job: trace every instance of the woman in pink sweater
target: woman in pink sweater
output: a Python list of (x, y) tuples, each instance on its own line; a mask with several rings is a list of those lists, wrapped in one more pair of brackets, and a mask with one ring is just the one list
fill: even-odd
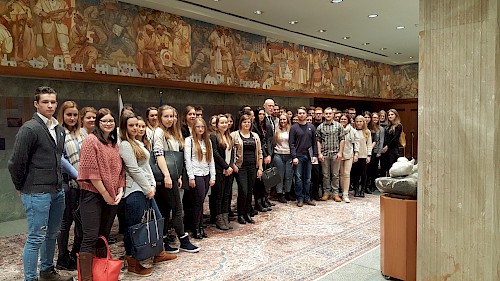
[(78, 180), (81, 189), (80, 200), (80, 210), (83, 232), (83, 239), (78, 260), (80, 277), (85, 281), (92, 280), (92, 259), (94, 255), (101, 256), (106, 256), (106, 248), (101, 245), (96, 245), (97, 238), (101, 235), (108, 238), (121, 199), (124, 194), (125, 176), (117, 142), (116, 118), (108, 108), (103, 108), (98, 111), (96, 118), (96, 126), (93, 132), (82, 142)]

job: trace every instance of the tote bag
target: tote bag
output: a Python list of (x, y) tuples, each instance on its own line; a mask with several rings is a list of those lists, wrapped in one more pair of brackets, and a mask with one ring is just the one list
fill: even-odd
[(140, 261), (153, 257), (161, 253), (163, 249), (163, 238), (164, 218), (158, 218), (154, 209), (151, 205), (151, 200), (148, 200), (148, 206), (144, 213), (143, 218), (141, 223), (129, 227), (128, 232), (132, 242), (132, 257)]

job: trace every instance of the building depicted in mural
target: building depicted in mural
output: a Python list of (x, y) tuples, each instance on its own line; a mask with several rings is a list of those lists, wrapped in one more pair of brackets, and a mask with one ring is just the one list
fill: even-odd
[(388, 65), (243, 32), (166, 13), (111, 0), (0, 0), (0, 55), (3, 66), (37, 68), (116, 75), (162, 79), (275, 90), (380, 98), (416, 98), (418, 91), (418, 68), (416, 64), (399, 66)]

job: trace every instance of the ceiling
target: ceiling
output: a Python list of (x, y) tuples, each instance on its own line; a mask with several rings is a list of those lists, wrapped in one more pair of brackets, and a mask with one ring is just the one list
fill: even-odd
[[(227, 27), (276, 39), (302, 44), (308, 46), (393, 65), (398, 65), (418, 62), (418, 35), (419, 9), (418, 0), (344, 0), (336, 5), (329, 0), (177, 0), (121, 0), (121, 1)], [(377, 14), (377, 17), (369, 18), (369, 14)], [(263, 11), (260, 15), (253, 12), (257, 10)], [(299, 21), (292, 25), (289, 21)], [(327, 30), (321, 34), (320, 29)], [(397, 26), (405, 26), (399, 30)]]

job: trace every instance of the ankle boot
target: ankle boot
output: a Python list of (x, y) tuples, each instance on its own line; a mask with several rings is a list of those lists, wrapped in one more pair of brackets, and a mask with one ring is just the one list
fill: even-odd
[(265, 202), (268, 208), (275, 206), (276, 204), (271, 202), (269, 199), (269, 195), (266, 194), (264, 198), (264, 202)]
[(220, 214), (216, 216), (216, 223), (215, 223), (217, 228), (223, 230), (229, 230), (228, 226), (227, 226), (224, 218), (224, 214)]
[(223, 213), (222, 215), (225, 225), (229, 228), (227, 229), (232, 229), (234, 228), (230, 225), (229, 218), (229, 214), (227, 213)]
[(198, 228), (200, 228), (200, 232), (203, 238), (208, 238), (208, 235), (206, 234), (204, 229), (206, 228), (201, 226)]
[(93, 254), (85, 252), (81, 252), (77, 255), (78, 269), (78, 280), (81, 281), (92, 281), (92, 272)]
[(131, 274), (143, 277), (150, 276), (152, 273), (152, 269), (143, 267), (138, 260), (137, 260), (132, 257), (128, 256), (126, 257), (127, 265), (127, 272)]
[(253, 224), (255, 223), (255, 219), (254, 221), (247, 213), (244, 217), (244, 220), (249, 223)]
[(242, 224), (246, 224), (246, 221), (245, 216), (241, 215), (239, 215), (238, 218), (238, 223)]
[(187, 233), (183, 234), (185, 235), (179, 237), (180, 245), (179, 249), (187, 252), (194, 253), (199, 252), (200, 248), (194, 245), (190, 242), (189, 237)]
[(267, 212), (268, 210), (268, 209), (263, 203), (261, 199), (263, 198), (260, 198), (255, 200), (255, 210), (259, 211), (260, 212)]
[(195, 226), (193, 229), (192, 234), (193, 238), (198, 239), (202, 239), (203, 237), (201, 232), (201, 228), (199, 226)]

